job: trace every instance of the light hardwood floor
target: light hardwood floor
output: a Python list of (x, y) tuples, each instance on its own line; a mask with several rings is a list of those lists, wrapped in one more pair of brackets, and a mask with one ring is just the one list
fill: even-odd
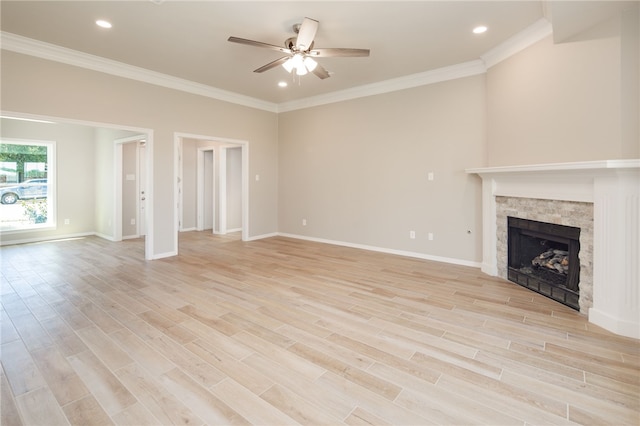
[(218, 237), (203, 232), (181, 233), (179, 257), (144, 262), (142, 241), (109, 242), (96, 237), (2, 247), (1, 425), (136, 425), (151, 424), (360, 425), (569, 424), (640, 424), (640, 348), (638, 340), (619, 337), (592, 325), (579, 313), (506, 281), (486, 276), (476, 269), (279, 237), (244, 243), (235, 236)]

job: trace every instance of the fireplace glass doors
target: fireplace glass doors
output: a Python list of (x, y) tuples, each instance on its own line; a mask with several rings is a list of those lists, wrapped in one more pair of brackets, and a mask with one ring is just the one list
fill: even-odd
[(579, 311), (579, 273), (580, 269), (578, 255), (580, 247), (579, 239), (580, 235), (580, 228), (535, 221), (512, 217), (508, 217), (508, 279), (522, 286), (537, 292)]

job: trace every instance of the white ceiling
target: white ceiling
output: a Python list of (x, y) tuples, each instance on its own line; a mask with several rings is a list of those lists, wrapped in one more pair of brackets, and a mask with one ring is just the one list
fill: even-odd
[[(548, 15), (548, 2), (536, 1), (265, 1), (250, 2), (242, 1), (1, 1), (1, 31), (45, 42), (277, 104), (329, 93), (476, 60), (485, 53)], [(227, 42), (229, 35), (281, 46), (286, 38), (293, 36), (292, 25), (300, 22), (306, 16), (320, 21), (314, 47), (370, 48), (371, 56), (364, 58), (322, 58), (317, 60), (333, 75), (323, 81), (311, 74), (295, 81), (281, 66), (258, 75), (253, 70), (282, 56), (280, 52)], [(575, 27), (580, 18), (565, 7), (561, 16)], [(112, 21), (113, 29), (106, 30), (95, 26), (96, 18)], [(480, 23), (490, 28), (484, 35), (474, 35), (471, 30)], [(290, 85), (284, 89), (277, 86), (278, 81), (286, 81)]]

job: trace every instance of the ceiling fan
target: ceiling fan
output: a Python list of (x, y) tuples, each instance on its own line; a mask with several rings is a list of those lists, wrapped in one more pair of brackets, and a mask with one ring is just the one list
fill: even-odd
[(286, 39), (283, 47), (261, 42), (230, 36), (227, 41), (258, 47), (266, 48), (279, 51), (287, 55), (269, 63), (253, 71), (259, 73), (269, 70), (281, 65), (291, 74), (295, 69), (296, 74), (300, 76), (311, 72), (321, 79), (325, 79), (330, 77), (330, 73), (313, 59), (317, 57), (364, 57), (369, 56), (369, 49), (340, 48), (320, 48), (314, 49), (314, 39), (318, 29), (319, 21), (305, 17), (302, 23), (293, 25), (293, 29), (297, 36)]

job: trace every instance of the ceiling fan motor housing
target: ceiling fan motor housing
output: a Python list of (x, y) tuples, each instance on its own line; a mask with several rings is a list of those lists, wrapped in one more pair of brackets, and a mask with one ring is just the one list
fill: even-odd
[[(297, 37), (292, 37), (287, 39), (286, 39), (284, 43), (285, 48), (289, 49), (295, 52), (299, 50), (296, 45)], [(314, 41), (312, 41), (311, 44), (305, 52), (307, 52), (312, 49), (314, 45)]]

